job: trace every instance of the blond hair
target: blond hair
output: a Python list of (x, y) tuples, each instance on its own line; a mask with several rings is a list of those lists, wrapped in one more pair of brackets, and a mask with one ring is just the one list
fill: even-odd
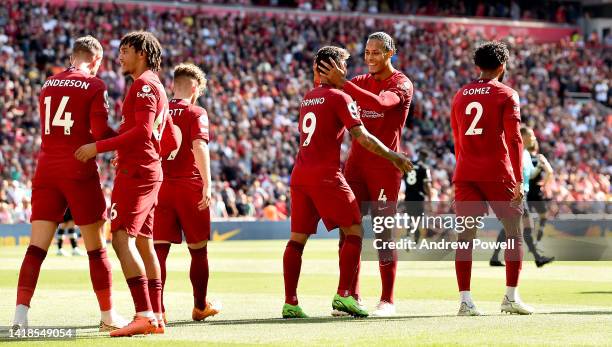
[(203, 71), (197, 66), (193, 64), (187, 63), (183, 63), (176, 66), (174, 70), (174, 78), (175, 82), (182, 78), (187, 78), (193, 80), (197, 82), (198, 91), (198, 95), (200, 95), (205, 91), (207, 84), (207, 80)]

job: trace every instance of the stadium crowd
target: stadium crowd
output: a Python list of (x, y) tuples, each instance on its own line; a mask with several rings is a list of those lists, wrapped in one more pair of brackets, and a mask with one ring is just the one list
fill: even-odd
[[(455, 163), (449, 120), (450, 104), (454, 91), (476, 75), (471, 59), (471, 50), (483, 37), (454, 28), (421, 23), (381, 22), (365, 18), (348, 18), (329, 20), (294, 20), (286, 16), (272, 18), (256, 14), (228, 15), (195, 14), (174, 10), (160, 15), (149, 8), (128, 9), (114, 4), (111, 11), (96, 7), (63, 8), (20, 1), (0, 7), (0, 223), (28, 222), (30, 210), (31, 181), (40, 145), (38, 94), (46, 77), (67, 67), (72, 39), (89, 33), (103, 43), (105, 58), (99, 76), (108, 84), (112, 124), (118, 126), (123, 95), (129, 82), (121, 75), (117, 59), (119, 42), (122, 35), (131, 30), (146, 29), (156, 34), (164, 48), (164, 60), (160, 76), (170, 92), (173, 65), (190, 60), (208, 73), (208, 91), (198, 101), (208, 112), (211, 124), (211, 162), (214, 186), (211, 211), (214, 218), (244, 217), (280, 220), (290, 215), (289, 179), (298, 143), (297, 121), (300, 98), (312, 85), (312, 56), (319, 46), (331, 43), (341, 44), (351, 52), (349, 76), (366, 72), (362, 57), (364, 40), (371, 31), (385, 30), (397, 40), (398, 53), (393, 63), (413, 81), (415, 88), (412, 114), (402, 140), (404, 151), (414, 157), (422, 147), (432, 153), (428, 160), (432, 169), (434, 200), (452, 200), (451, 178)], [(506, 83), (520, 92), (523, 121), (534, 128), (542, 150), (555, 170), (555, 179), (546, 188), (547, 197), (557, 200), (610, 200), (612, 116), (601, 104), (612, 105), (611, 73), (612, 51), (603, 43), (610, 39), (591, 36), (588, 40), (567, 40), (552, 44), (535, 44), (527, 37), (508, 37), (512, 56)], [(109, 156), (98, 157), (103, 183), (108, 196), (114, 175)], [(581, 102), (565, 97), (565, 91), (591, 93), (594, 97)]]
[[(313, 10), (357, 12), (368, 13), (384, 13), (439, 16), (460, 16), (506, 18), (514, 20), (540, 20), (559, 23), (576, 23), (583, 14), (578, 1), (557, 1), (535, 2), (527, 0), (496, 1), (470, 0), (437, 1), (427, 0), (226, 0), (222, 1), (214, 0), (196, 0), (196, 2), (205, 4), (220, 3), (231, 5), (262, 6), (277, 6), (294, 7), (308, 11)], [(182, 2), (195, 2), (192, 0), (182, 0)]]

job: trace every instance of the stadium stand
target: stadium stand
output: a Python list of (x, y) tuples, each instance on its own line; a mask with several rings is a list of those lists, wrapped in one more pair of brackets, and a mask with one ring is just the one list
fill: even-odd
[[(393, 63), (412, 80), (415, 87), (414, 108), (403, 137), (404, 150), (413, 157), (421, 148), (429, 149), (435, 200), (452, 200), (450, 179), (454, 165), (453, 147), (449, 123), (450, 103), (455, 90), (475, 75), (470, 51), (485, 36), (443, 23), (401, 20), (381, 20), (365, 17), (307, 17), (298, 22), (284, 15), (268, 16), (262, 13), (241, 12), (221, 14), (198, 12), (177, 8), (160, 15), (149, 8), (117, 5), (82, 5), (72, 8), (27, 1), (9, 1), (0, 11), (0, 224), (28, 222), (30, 211), (31, 180), (40, 144), (38, 94), (46, 77), (67, 67), (71, 38), (86, 34), (96, 36), (104, 46), (105, 59), (99, 75), (108, 84), (113, 124), (117, 126), (120, 119), (121, 98), (128, 82), (121, 76), (116, 58), (119, 40), (126, 32), (137, 29), (150, 30), (158, 36), (165, 50), (161, 79), (170, 88), (172, 66), (186, 60), (199, 64), (208, 75), (210, 89), (198, 100), (208, 111), (211, 123), (211, 150), (214, 196), (211, 211), (215, 218), (239, 217), (284, 218), (290, 214), (288, 184), (298, 141), (296, 120), (301, 96), (312, 86), (311, 68), (312, 54), (320, 45), (334, 43), (344, 45), (352, 55), (349, 76), (364, 73), (361, 57), (367, 33), (379, 30), (387, 31), (397, 40), (398, 53)], [(610, 84), (612, 57), (612, 34), (606, 37), (574, 35), (555, 43), (536, 44), (530, 36), (507, 36), (514, 57), (506, 82), (520, 92), (523, 120), (535, 129), (542, 151), (550, 160), (556, 174), (554, 182), (546, 187), (547, 196), (556, 200), (604, 201), (610, 198), (612, 111), (612, 91)], [(109, 156), (99, 157), (102, 181), (108, 193), (114, 175)], [(327, 1), (335, 5), (361, 6), (366, 1)], [(568, 9), (564, 19), (543, 18), (558, 22), (574, 21)], [(439, 7), (425, 14), (448, 14), (451, 10)], [(520, 18), (531, 18), (526, 7), (522, 7)], [(395, 1), (374, 1), (381, 8)], [(466, 14), (481, 15), (470, 8), (464, 6)], [(581, 93), (587, 97), (579, 100), (571, 93)], [(501, 16), (486, 9), (484, 15)], [(453, 2), (460, 5), (474, 2)], [(311, 1), (322, 5), (326, 1)]]

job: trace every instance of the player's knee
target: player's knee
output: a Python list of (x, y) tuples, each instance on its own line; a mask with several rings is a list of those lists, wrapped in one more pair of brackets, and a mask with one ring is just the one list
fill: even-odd
[(356, 224), (348, 227), (342, 227), (340, 228), (341, 230), (346, 236), (351, 235), (356, 236), (363, 237), (363, 230), (361, 225), (360, 224)]
[(306, 244), (307, 240), (308, 240), (310, 235), (309, 234), (305, 234), (292, 232), (290, 238), (290, 240), (301, 244), (303, 245)]
[(203, 248), (207, 246), (207, 240), (202, 241), (197, 243), (188, 243), (188, 248), (191, 249), (199, 249)]

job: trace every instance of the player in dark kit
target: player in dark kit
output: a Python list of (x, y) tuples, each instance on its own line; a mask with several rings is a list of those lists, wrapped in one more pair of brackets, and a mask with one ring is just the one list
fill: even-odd
[[(426, 163), (428, 155), (426, 151), (421, 150), (417, 161), (413, 162), (413, 170), (407, 173), (403, 178), (404, 182), (405, 190), (406, 213), (412, 216), (419, 216), (425, 213), (425, 201), (431, 202), (432, 196), (431, 177), (430, 170)], [(414, 240), (418, 243), (422, 235), (421, 234), (424, 230), (419, 229), (415, 231)]]
[(543, 235), (543, 229), (547, 221), (547, 212), (546, 203), (549, 199), (545, 195), (544, 188), (553, 178), (554, 173), (550, 164), (544, 155), (539, 153), (539, 146), (537, 140), (534, 140), (532, 148), (527, 148), (530, 154), (532, 164), (536, 169), (536, 174), (530, 179), (529, 184), (530, 189), (527, 195), (527, 200), (530, 211), (538, 213), (538, 225), (536, 228), (537, 242), (539, 242)]
[(156, 253), (161, 267), (162, 293), (162, 309), (165, 318), (165, 310), (163, 298), (166, 276), (166, 260), (172, 243), (180, 244), (185, 237), (191, 257), (191, 262), (189, 274), (193, 289), (194, 305), (192, 312), (192, 319), (198, 321), (217, 314), (221, 308), (206, 300), (209, 273), (207, 249), (207, 242), (210, 238), (210, 215), (209, 206), (211, 195), (210, 159), (208, 146), (209, 136), (209, 123), (206, 111), (202, 108), (195, 105), (198, 98), (206, 88), (205, 74), (194, 64), (182, 64), (175, 67), (173, 87), (174, 97), (169, 103), (170, 112), (179, 141), (179, 147), (162, 160), (164, 179), (158, 197), (159, 203), (155, 210), (153, 235)]
[(161, 306), (161, 277), (160, 268), (152, 240), (154, 211), (163, 175), (161, 167), (161, 158), (177, 148), (177, 141), (171, 118), (168, 114), (168, 102), (164, 88), (155, 72), (160, 69), (162, 48), (157, 39), (149, 32), (133, 32), (124, 36), (120, 43), (119, 60), (124, 74), (131, 75), (134, 80), (125, 98), (122, 110), (123, 119), (118, 136), (82, 146), (74, 153), (77, 159), (86, 161), (100, 153), (116, 150), (118, 159), (113, 191), (111, 199), (111, 232), (113, 232), (112, 244), (119, 259), (135, 305), (136, 313), (134, 319), (128, 326), (111, 332), (111, 336), (130, 336), (138, 334), (163, 333), (164, 327)]
[[(455, 187), (455, 200), (457, 216), (468, 217), (480, 216), (487, 213), (487, 201), (502, 223), (507, 233), (506, 241), (509, 248), (505, 250), (506, 269), (506, 292), (501, 305), (501, 312), (524, 314), (533, 314), (533, 309), (521, 301), (517, 288), (522, 261), (522, 231), (521, 220), (523, 196), (522, 167), (522, 156), (523, 146), (520, 131), (520, 106), (518, 93), (502, 83), (509, 55), (507, 47), (502, 42), (488, 42), (477, 48), (474, 54), (474, 61), (481, 71), (480, 77), (464, 86), (456, 93), (452, 103), (451, 118), (457, 164), (453, 179)], [(481, 314), (473, 303), (470, 290), (473, 239), (476, 235), (476, 228), (470, 228), (458, 234), (459, 241), (470, 246), (456, 251), (455, 268), (461, 299), (458, 315), (473, 316)]]
[[(545, 164), (539, 165), (533, 165), (529, 149), (533, 147), (536, 142), (535, 136), (532, 129), (525, 126), (521, 127), (521, 135), (524, 146), (522, 162), (523, 160), (523, 187), (524, 193), (528, 196), (531, 191), (531, 180), (541, 173)], [(533, 220), (529, 213), (529, 206), (525, 200), (523, 212), (523, 237), (528, 249), (534, 256), (536, 266), (541, 267), (553, 261), (554, 257), (542, 256), (536, 247), (532, 234), (533, 226)], [(504, 264), (497, 259), (501, 250), (502, 249), (498, 248), (494, 250), (490, 263), (491, 266), (504, 266)], [(506, 239), (505, 229), (502, 229), (498, 236), (497, 242), (501, 242)]]
[[(368, 67), (368, 73), (354, 77), (348, 82), (345, 77), (346, 72), (334, 65), (323, 62), (322, 74), (335, 87), (341, 89), (355, 100), (360, 110), (360, 117), (366, 129), (393, 151), (399, 151), (401, 133), (407, 118), (413, 94), (413, 83), (402, 73), (392, 66), (391, 59), (396, 53), (395, 43), (389, 35), (383, 32), (376, 32), (368, 36), (365, 49), (364, 60)], [(392, 164), (364, 148), (357, 140), (353, 139), (344, 174), (360, 205), (365, 202), (377, 202), (371, 213), (377, 215), (394, 215), (402, 177), (399, 171), (394, 169)], [(375, 316), (390, 316), (395, 314), (393, 295), (397, 264), (397, 255), (395, 249), (379, 253), (379, 265), (382, 287), (380, 300), (373, 314)], [(351, 295), (359, 300), (359, 267), (355, 281), (351, 286)], [(340, 249), (344, 241), (343, 233), (341, 233)], [(331, 315), (341, 315), (336, 310)], [(384, 235), (389, 234), (389, 229)]]
[(317, 52), (313, 66), (315, 87), (305, 95), (301, 103), (299, 120), (300, 138), (300, 147), (291, 178), (291, 212), (291, 236), (285, 250), (283, 261), (285, 288), (285, 303), (282, 314), (284, 318), (300, 318), (307, 317), (298, 305), (297, 288), (301, 266), (302, 253), (309, 236), (316, 233), (318, 221), (322, 219), (328, 231), (339, 227), (346, 237), (340, 252), (340, 278), (337, 292), (332, 303), (332, 308), (359, 317), (368, 316), (367, 312), (351, 294), (350, 288), (359, 265), (362, 240), (361, 215), (354, 195), (340, 170), (340, 151), (344, 133), (347, 128), (351, 135), (355, 139), (366, 149), (393, 163), (393, 168), (400, 176), (411, 169), (411, 162), (405, 157), (389, 149), (366, 130), (360, 119), (357, 107), (350, 96), (339, 90), (332, 87), (325, 77), (320, 75), (320, 67), (323, 61), (331, 62), (346, 71), (346, 60), (349, 56), (347, 51), (339, 47), (325, 46)]
[(63, 218), (63, 222), (58, 227), (56, 236), (58, 249), (56, 254), (59, 256), (65, 256), (69, 254), (63, 249), (64, 235), (67, 235), (70, 241), (72, 249), (72, 256), (83, 256), (84, 254), (82, 250), (78, 246), (79, 234), (75, 228), (75, 225), (73, 217), (69, 208), (68, 208), (65, 213)]
[(107, 125), (108, 111), (107, 93), (105, 83), (95, 76), (101, 64), (103, 53), (101, 44), (92, 36), (84, 36), (75, 41), (70, 59), (71, 67), (66, 70), (47, 79), (42, 88), (39, 100), (42, 142), (32, 189), (32, 236), (20, 270), (17, 292), (17, 304), (14, 319), (14, 328), (25, 328), (27, 324), (27, 314), (39, 275), (40, 269), (59, 223), (63, 222), (67, 206), (71, 210), (75, 223), (80, 226), (89, 259), (90, 276), (98, 301), (101, 313), (100, 330), (105, 331), (116, 329), (125, 325), (124, 319), (116, 315), (112, 307), (111, 292), (112, 274), (106, 251), (103, 233), (106, 205), (100, 185), (96, 162), (92, 160), (84, 163), (74, 159), (73, 153), (81, 145), (115, 135)]

